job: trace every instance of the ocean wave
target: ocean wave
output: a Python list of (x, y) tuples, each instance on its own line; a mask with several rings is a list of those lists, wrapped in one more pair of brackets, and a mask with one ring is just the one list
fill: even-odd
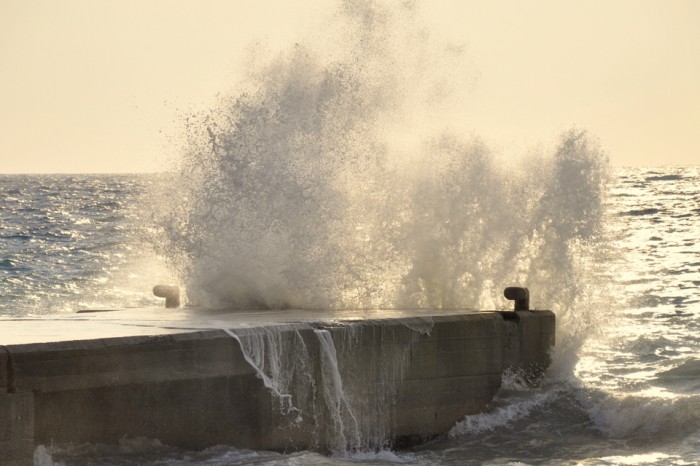
[(579, 401), (601, 432), (613, 438), (651, 438), (658, 442), (673, 439), (680, 439), (697, 432), (700, 427), (700, 395), (696, 394), (684, 396), (664, 396), (620, 394), (607, 393), (600, 391), (583, 394), (579, 397)]
[(668, 174), (666, 175), (661, 175), (649, 176), (644, 179), (647, 181), (651, 181), (649, 182), (658, 181), (676, 181), (684, 179), (682, 175), (674, 174)]
[(484, 432), (493, 431), (498, 428), (511, 426), (515, 422), (531, 415), (533, 411), (543, 409), (557, 399), (560, 395), (560, 391), (553, 386), (546, 390), (537, 392), (531, 390), (524, 396), (510, 396), (502, 394), (493, 401), (491, 409), (487, 408), (484, 412), (466, 416), (449, 431), (448, 436), (453, 438), (466, 435), (479, 434)]
[(656, 208), (645, 208), (643, 209), (635, 209), (624, 212), (619, 213), (618, 215), (623, 216), (638, 216), (655, 215), (664, 212), (664, 210)]

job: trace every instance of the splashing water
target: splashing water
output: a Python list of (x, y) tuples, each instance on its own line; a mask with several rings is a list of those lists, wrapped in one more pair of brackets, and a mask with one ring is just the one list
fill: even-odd
[(459, 73), (464, 58), (459, 47), (436, 46), (409, 4), (394, 8), (369, 2), (346, 2), (321, 43), (300, 43), (266, 62), (253, 64), (247, 81), (209, 113), (188, 117), (185, 148), (158, 202), (159, 249), (179, 274), (191, 304), (224, 308), (428, 308), (495, 308), (506, 304), (495, 299), (506, 285), (518, 284), (531, 288), (533, 306), (555, 310), (573, 337), (564, 352), (574, 358), (581, 341), (595, 326), (596, 317), (568, 319), (567, 311), (574, 307), (583, 316), (603, 289), (590, 281), (606, 240), (603, 203), (608, 160), (596, 142), (581, 130), (565, 132), (551, 155), (540, 151), (518, 161), (505, 162), (478, 139), (463, 139), (445, 118), (464, 110), (462, 95), (469, 79)]

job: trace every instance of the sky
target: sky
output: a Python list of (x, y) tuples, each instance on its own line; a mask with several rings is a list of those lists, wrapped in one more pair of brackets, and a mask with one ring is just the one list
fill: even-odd
[[(243, 73), (250, 44), (261, 43), (272, 49), (288, 47), (330, 16), (335, 4), (327, 0), (0, 0), (0, 173), (110, 173), (161, 170), (171, 152), (184, 115), (214, 106), (218, 95), (233, 92)], [(469, 113), (473, 116), (463, 131), (478, 136), (497, 151), (514, 151), (553, 140), (563, 131), (574, 126), (596, 136), (614, 165), (700, 165), (700, 1), (690, 0), (508, 0), (431, 0), (419, 4), (419, 13), (432, 35), (465, 46), (464, 65), (475, 69)]]

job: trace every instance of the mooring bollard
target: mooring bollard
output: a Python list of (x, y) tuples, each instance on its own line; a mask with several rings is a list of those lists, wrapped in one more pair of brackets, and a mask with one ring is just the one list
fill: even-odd
[(164, 298), (166, 299), (165, 304), (165, 308), (176, 308), (180, 306), (180, 297), (179, 287), (172, 285), (156, 285), (153, 289), (153, 294), (158, 297)]
[(504, 291), (504, 296), (509, 300), (514, 300), (514, 311), (518, 311), (529, 310), (529, 292), (528, 288), (518, 287), (507, 287)]

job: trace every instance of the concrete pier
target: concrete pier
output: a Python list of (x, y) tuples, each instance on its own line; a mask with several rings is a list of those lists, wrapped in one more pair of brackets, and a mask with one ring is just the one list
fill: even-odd
[(410, 444), (445, 432), (466, 415), (480, 412), (498, 391), (504, 369), (524, 370), (534, 379), (546, 369), (554, 342), (555, 318), (550, 311), (464, 312), (377, 311), (335, 314), (330, 318), (314, 312), (223, 313), (182, 310), (144, 309), (48, 318), (0, 320), (0, 426), (0, 465), (30, 465), (35, 445), (56, 442), (116, 442), (125, 436), (155, 438), (163, 443), (196, 450), (220, 443), (251, 449), (341, 451)]

